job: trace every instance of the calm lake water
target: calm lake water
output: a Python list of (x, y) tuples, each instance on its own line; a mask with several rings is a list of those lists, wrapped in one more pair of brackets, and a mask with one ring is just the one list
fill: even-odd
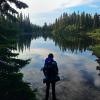
[(98, 66), (98, 64), (95, 60), (97, 59), (95, 55), (92, 55), (92, 51), (86, 50), (88, 49), (82, 50), (80, 51), (79, 49), (72, 51), (73, 50), (66, 47), (66, 50), (62, 50), (62, 49), (59, 45), (58, 46), (54, 40), (49, 38), (45, 39), (43, 37), (39, 37), (37, 38), (32, 38), (28, 44), (27, 43), (27, 40), (26, 43), (27, 45), (21, 47), (23, 48), (22, 52), (20, 49), (16, 52), (19, 52), (19, 54), (18, 58), (27, 59), (31, 58), (31, 60), (29, 64), (24, 67), (21, 71), (24, 75), (24, 76), (23, 80), (31, 83), (32, 87), (35, 88), (40, 87), (44, 84), (42, 82), (43, 77), (44, 77), (42, 72), (41, 69), (43, 67), (45, 59), (49, 53), (53, 53), (55, 58), (53, 58), (57, 61), (59, 69), (59, 76), (61, 77), (61, 81), (67, 80), (66, 81), (70, 80), (71, 82), (75, 82), (77, 85), (81, 83), (84, 83), (90, 85), (94, 87), (99, 87), (100, 85), (100, 77), (98, 75), (98, 71), (96, 70), (96, 66)]

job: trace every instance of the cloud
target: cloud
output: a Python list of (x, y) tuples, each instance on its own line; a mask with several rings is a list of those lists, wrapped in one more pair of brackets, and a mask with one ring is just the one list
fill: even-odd
[(99, 5), (91, 4), (90, 7), (100, 9), (100, 6)]
[(52, 11), (56, 9), (60, 9), (74, 7), (87, 4), (95, 4), (96, 2), (100, 2), (99, 0), (22, 0), (22, 1), (27, 3), (29, 6), (29, 12), (37, 13), (38, 11), (38, 13), (43, 12), (47, 12)]
[(89, 3), (88, 2), (88, 0), (70, 0), (66, 1), (66, 3), (62, 4), (62, 7), (64, 7), (68, 8), (77, 6), (85, 4)]
[(68, 11), (66, 12), (71, 12), (75, 11), (75, 9), (79, 11), (81, 10), (83, 11), (87, 11), (87, 9), (90, 13), (92, 8), (92, 12), (95, 11), (93, 12), (98, 11), (96, 10), (100, 8), (99, 4), (100, 6), (100, 0), (20, 0), (28, 4), (29, 6), (30, 7), (24, 10), (20, 10), (27, 15), (29, 12), (31, 22), (42, 26), (46, 21), (49, 25), (49, 23), (53, 23), (57, 17), (58, 18), (63, 12)]

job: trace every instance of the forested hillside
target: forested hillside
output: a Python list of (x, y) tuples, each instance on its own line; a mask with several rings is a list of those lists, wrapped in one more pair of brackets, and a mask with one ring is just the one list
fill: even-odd
[(56, 20), (54, 24), (53, 25), (53, 31), (56, 33), (60, 32), (61, 33), (65, 33), (63, 32), (71, 33), (69, 32), (74, 33), (85, 31), (88, 31), (93, 30), (99, 28), (100, 28), (100, 15), (96, 13), (94, 14), (84, 13), (86, 12), (78, 13), (80, 12), (77, 13), (75, 12), (71, 14), (65, 13), (64, 12), (62, 16), (57, 19)]

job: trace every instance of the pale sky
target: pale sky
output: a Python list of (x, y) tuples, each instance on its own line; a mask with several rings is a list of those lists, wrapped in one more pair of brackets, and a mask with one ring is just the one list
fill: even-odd
[(59, 17), (63, 12), (67, 12), (70, 13), (76, 11), (76, 12), (81, 11), (79, 12), (84, 11), (92, 13), (96, 12), (100, 13), (100, 0), (20, 0), (28, 4), (29, 8), (21, 11), (26, 14), (30, 13), (28, 14), (30, 15), (30, 19), (33, 24), (42, 25), (45, 23), (43, 22), (47, 22), (49, 25), (49, 23), (53, 23), (55, 19), (55, 18)]

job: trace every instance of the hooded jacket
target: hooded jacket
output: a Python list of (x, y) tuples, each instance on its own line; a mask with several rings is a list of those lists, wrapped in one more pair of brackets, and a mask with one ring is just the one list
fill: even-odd
[(55, 62), (53, 58), (49, 58), (49, 57), (45, 59), (45, 62), (43, 70), (45, 77), (47, 81), (56, 81), (58, 74), (58, 67), (56, 61)]

